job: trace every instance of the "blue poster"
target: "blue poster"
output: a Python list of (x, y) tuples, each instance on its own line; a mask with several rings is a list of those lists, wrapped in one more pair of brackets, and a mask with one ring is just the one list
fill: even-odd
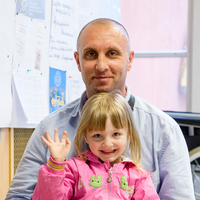
[(20, 13), (26, 16), (31, 18), (44, 20), (45, 18), (45, 0), (17, 0), (16, 7), (16, 12), (19, 13)]
[(56, 69), (49, 67), (49, 113), (51, 113), (53, 112), (64, 105), (65, 103), (66, 105), (66, 71), (64, 71)]

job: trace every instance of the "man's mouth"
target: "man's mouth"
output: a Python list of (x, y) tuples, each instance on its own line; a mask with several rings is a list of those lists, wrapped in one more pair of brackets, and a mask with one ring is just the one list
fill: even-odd
[(112, 76), (95, 76), (94, 79), (101, 80), (106, 80), (112, 78)]

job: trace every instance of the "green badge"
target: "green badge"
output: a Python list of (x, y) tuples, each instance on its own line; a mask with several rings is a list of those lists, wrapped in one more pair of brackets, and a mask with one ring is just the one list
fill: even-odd
[(127, 180), (125, 176), (122, 176), (120, 180), (121, 180), (121, 183), (120, 188), (124, 190), (128, 191), (128, 184)]
[(102, 182), (101, 184), (102, 178), (100, 175), (97, 175), (97, 178), (95, 178), (95, 175), (92, 175), (91, 179), (90, 177), (90, 181), (89, 185), (93, 187), (102, 187)]

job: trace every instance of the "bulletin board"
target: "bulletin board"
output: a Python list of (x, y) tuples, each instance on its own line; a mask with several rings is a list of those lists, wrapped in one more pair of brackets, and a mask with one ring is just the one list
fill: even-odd
[(97, 18), (110, 18), (120, 22), (120, 0), (27, 0), (8, 0), (0, 2), (0, 10), (1, 14), (0, 23), (0, 88), (1, 92), (0, 105), (0, 128), (6, 127), (21, 128), (35, 128), (39, 122), (49, 114), (64, 105), (80, 97), (85, 88), (81, 75), (77, 68), (74, 58), (74, 51), (76, 51), (76, 41), (78, 34), (82, 27), (90, 21)]

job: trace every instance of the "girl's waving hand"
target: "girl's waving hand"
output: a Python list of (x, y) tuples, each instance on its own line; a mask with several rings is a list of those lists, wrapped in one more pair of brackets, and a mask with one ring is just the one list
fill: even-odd
[(46, 144), (50, 151), (50, 153), (53, 159), (58, 162), (63, 162), (65, 160), (69, 153), (71, 146), (71, 142), (67, 137), (67, 131), (64, 131), (63, 134), (61, 141), (59, 140), (58, 131), (56, 128), (54, 131), (54, 142), (50, 136), (48, 131), (45, 131), (45, 134), (47, 139), (46, 140), (44, 136), (41, 136), (42, 141)]

